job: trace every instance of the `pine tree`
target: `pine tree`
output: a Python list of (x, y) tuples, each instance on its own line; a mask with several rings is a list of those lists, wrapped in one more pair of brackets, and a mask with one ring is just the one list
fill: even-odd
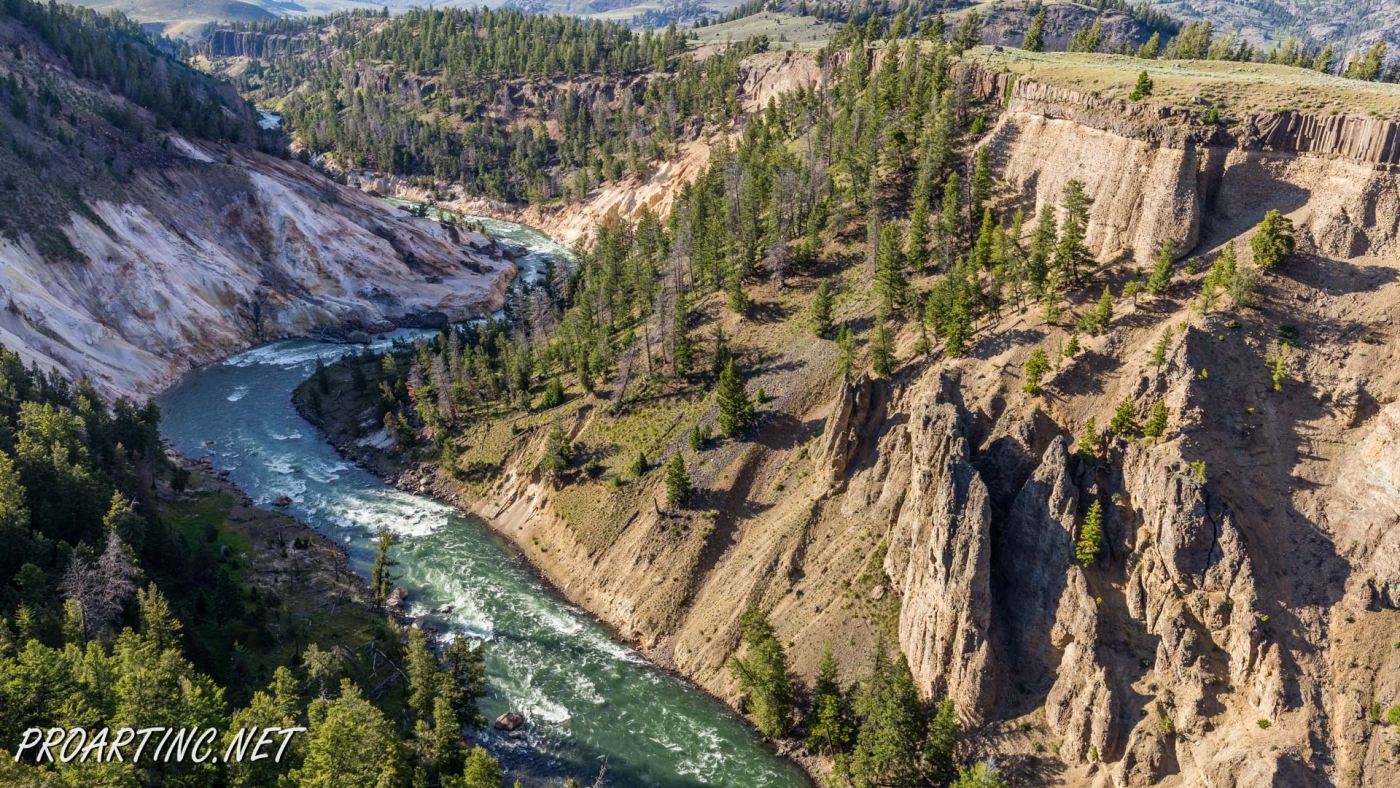
[(928, 263), (929, 224), (928, 223), (930, 210), (927, 197), (921, 194), (914, 198), (910, 211), (910, 226), (907, 240), (906, 255), (910, 266), (916, 270), (922, 270)]
[(987, 145), (979, 147), (975, 156), (973, 172), (970, 188), (970, 200), (969, 213), (974, 220), (983, 212), (985, 204), (990, 200), (993, 186), (993, 180), (990, 168), (990, 155)]
[(138, 599), (143, 636), (161, 653), (169, 649), (177, 649), (179, 645), (178, 634), (182, 628), (182, 624), (175, 615), (166, 599), (152, 581), (145, 592), (138, 592)]
[(376, 605), (383, 607), (397, 579), (392, 573), (392, 569), (398, 562), (390, 556), (389, 551), (397, 540), (393, 532), (386, 528), (382, 527), (378, 530), (375, 541), (376, 549), (376, 556), (374, 560), (370, 585), (373, 592)]
[(746, 699), (748, 709), (759, 731), (769, 736), (781, 736), (789, 726), (793, 705), (793, 692), (785, 652), (766, 613), (755, 606), (748, 609), (741, 618), (741, 637), (748, 650), (747, 657), (731, 657), (730, 666)]
[(1150, 363), (1160, 371), (1161, 366), (1165, 363), (1166, 355), (1169, 348), (1173, 331), (1169, 325), (1168, 328), (1163, 331), (1154, 347), (1150, 360)]
[(1287, 379), (1286, 360), (1289, 351), (1289, 347), (1286, 343), (1278, 342), (1274, 351), (1267, 360), (1271, 371), (1272, 387), (1274, 391), (1282, 391), (1282, 382)]
[(557, 419), (552, 424), (546, 439), (543, 455), (539, 463), (539, 468), (546, 477), (556, 478), (567, 469), (573, 458), (573, 451), (567, 433)]
[(860, 725), (851, 766), (857, 785), (914, 785), (919, 773), (918, 745), (925, 732), (925, 724), (917, 690), (906, 659), (902, 654), (891, 664), (882, 638), (877, 644), (871, 675), (862, 684), (858, 697), (857, 709)]
[(887, 312), (899, 311), (906, 297), (907, 285), (903, 272), (904, 262), (901, 239), (897, 226), (890, 222), (881, 229), (876, 262), (875, 280), (874, 284), (879, 304), (878, 308)]
[(1032, 52), (1041, 52), (1044, 48), (1044, 32), (1046, 24), (1046, 9), (1042, 6), (1038, 13), (1034, 16), (1021, 46), (1021, 50)]
[(1042, 349), (1036, 348), (1031, 353), (1025, 365), (1024, 372), (1024, 381), (1022, 389), (1025, 393), (1038, 394), (1041, 390), (1041, 382), (1044, 376), (1050, 369), (1048, 358)]
[(645, 475), (649, 467), (649, 463), (645, 453), (640, 450), (629, 466), (629, 473), (635, 478), (640, 478)]
[(1064, 197), (1064, 203), (1066, 218), (1061, 230), (1053, 264), (1060, 274), (1062, 281), (1080, 284), (1080, 268), (1091, 259), (1085, 244), (1089, 199), (1083, 194), (1083, 183), (1072, 179), (1067, 184)]
[(1086, 514), (1076, 544), (1076, 559), (1086, 568), (1097, 561), (1101, 551), (1103, 538), (1102, 531), (1102, 510), (1100, 501), (1096, 499), (1091, 505)]
[(1153, 82), (1146, 71), (1142, 70), (1138, 76), (1135, 88), (1129, 95), (1129, 99), (1135, 102), (1151, 96), (1153, 89)]
[(893, 373), (895, 362), (894, 339), (883, 312), (877, 311), (875, 322), (872, 332), (870, 349), (873, 373), (880, 378), (889, 378)]
[(1158, 59), (1161, 49), (1160, 34), (1155, 30), (1143, 45), (1139, 47), (1136, 53), (1137, 57), (1143, 59)]
[(832, 318), (833, 302), (832, 288), (827, 281), (823, 280), (817, 286), (811, 307), (814, 332), (819, 337), (823, 337), (830, 331)]
[(808, 730), (807, 747), (813, 751), (830, 753), (844, 749), (850, 744), (854, 731), (849, 719), (848, 704), (838, 682), (838, 665), (829, 643), (824, 648), (822, 660), (811, 698), (811, 710), (808, 716)]
[(970, 767), (960, 769), (956, 780), (951, 783), (949, 788), (1009, 788), (1007, 781), (1001, 777), (1000, 771), (993, 764), (986, 762), (979, 762)]
[(1055, 249), (1058, 232), (1054, 204), (1047, 203), (1040, 212), (1036, 229), (1032, 237), (1031, 248), (1027, 263), (1027, 280), (1032, 296), (1041, 297), (1045, 294), (1047, 280), (1049, 273), (1051, 257)]
[(1154, 260), (1153, 271), (1148, 280), (1146, 288), (1149, 293), (1155, 296), (1163, 294), (1169, 287), (1175, 271), (1174, 262), (1177, 253), (1174, 243), (1168, 239), (1163, 241)]
[(1130, 437), (1140, 429), (1135, 412), (1135, 404), (1131, 396), (1127, 396), (1120, 402), (1110, 423), (1110, 430), (1117, 435)]
[(1251, 241), (1255, 264), (1265, 268), (1274, 268), (1295, 250), (1295, 242), (1293, 236), (1294, 226), (1290, 219), (1286, 218), (1276, 209), (1270, 209), (1265, 215)]
[(1076, 448), (1076, 454), (1084, 463), (1093, 463), (1097, 461), (1102, 441), (1102, 437), (1097, 429), (1094, 417), (1091, 416), (1086, 422), (1085, 431)]
[(556, 376), (551, 378), (546, 387), (541, 399), (541, 409), (547, 410), (558, 406), (564, 402), (564, 392), (562, 384), (558, 377)]
[(941, 784), (953, 778), (956, 771), (955, 748), (960, 731), (960, 727), (952, 701), (945, 697), (937, 706), (934, 717), (929, 721), (923, 756), (925, 777), (935, 784)]
[(838, 369), (843, 380), (849, 380), (853, 372), (855, 360), (856, 342), (854, 336), (849, 327), (843, 325), (838, 333), (836, 341), (838, 352)]
[(688, 443), (693, 452), (698, 452), (702, 450), (708, 438), (707, 430), (698, 422), (692, 428), (689, 434)]
[(1113, 316), (1113, 308), (1112, 297), (1108, 286), (1106, 284), (1093, 314), (1093, 322), (1097, 333), (1108, 329), (1111, 323)]
[(939, 230), (940, 237), (943, 241), (945, 249), (945, 263), (950, 261), (951, 251), (959, 235), (961, 227), (960, 196), (960, 185), (958, 173), (949, 173), (945, 186)]
[(673, 335), (673, 375), (678, 378), (687, 376), (694, 369), (695, 357), (695, 346), (689, 330), (689, 313), (688, 302), (683, 296), (678, 296), (674, 308)]
[(688, 503), (691, 496), (691, 485), (682, 455), (677, 451), (665, 465), (665, 479), (667, 494), (667, 505), (668, 509), (684, 508)]
[(994, 243), (997, 227), (994, 223), (990, 209), (983, 209), (979, 232), (970, 257), (970, 261), (974, 269), (988, 268), (994, 265)]
[(731, 359), (720, 376), (717, 387), (718, 425), (721, 432), (726, 438), (734, 438), (745, 430), (754, 416), (753, 404), (746, 394), (744, 380), (737, 367), (736, 363)]
[(732, 360), (732, 355), (728, 347), (727, 339), (722, 327), (716, 326), (715, 347), (711, 362), (711, 375), (717, 380)]
[(501, 771), (499, 765), (482, 746), (475, 746), (468, 752), (463, 772), (460, 779), (454, 780), (451, 788), (501, 788), (502, 784)]
[(1155, 405), (1149, 418), (1143, 429), (1144, 435), (1149, 438), (1156, 438), (1160, 437), (1164, 434), (1168, 424), (1168, 413), (1164, 401), (1159, 400)]

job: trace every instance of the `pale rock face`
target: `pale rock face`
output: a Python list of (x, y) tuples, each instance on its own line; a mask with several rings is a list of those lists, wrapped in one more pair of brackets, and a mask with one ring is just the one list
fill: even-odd
[(987, 488), (969, 462), (967, 442), (962, 433), (956, 408), (950, 404), (935, 404), (931, 397), (917, 400), (906, 427), (907, 435), (896, 446), (907, 469), (895, 477), (903, 488), (897, 517), (889, 533), (884, 569), (905, 602), (900, 611), (899, 628), (900, 646), (920, 687), (931, 697), (950, 697), (966, 719), (981, 722), (991, 710), (996, 698), (988, 630), (990, 621), (990, 509)]
[(411, 217), (353, 189), (341, 187), (304, 166), (249, 151), (214, 149), (182, 139), (174, 146), (190, 160), (189, 166), (138, 172), (124, 203), (97, 203), (90, 207), (106, 227), (75, 213), (67, 233), (86, 263), (57, 263), (42, 259), (29, 245), (0, 239), (0, 296), (10, 308), (0, 315), (0, 341), (26, 358), (77, 375), (86, 375), (109, 394), (144, 395), (156, 391), (193, 366), (210, 363), (258, 342), (305, 334), (351, 322), (364, 326), (384, 325), (402, 317), (436, 311), (460, 320), (497, 308), (515, 265), (489, 239)]

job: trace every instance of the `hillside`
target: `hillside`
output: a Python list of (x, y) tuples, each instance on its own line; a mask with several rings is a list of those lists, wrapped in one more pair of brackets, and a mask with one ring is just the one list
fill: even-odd
[[(776, 111), (750, 114), (729, 148), (718, 144), (660, 225), (645, 212), (601, 235), (554, 293), (527, 293), (511, 324), (332, 369), (334, 397), (299, 404), (351, 456), (413, 490), (429, 491), (483, 515), (567, 595), (666, 664), (758, 715), (753, 688), (741, 689), (728, 660), (755, 653), (740, 630), (745, 608), (761, 609), (809, 694), (827, 647), (839, 661), (841, 683), (867, 682), (877, 642), (897, 642), (924, 703), (951, 699), (967, 731), (957, 755), (963, 764), (991, 756), (1016, 784), (1395, 786), (1397, 732), (1384, 715), (1400, 702), (1400, 569), (1394, 476), (1396, 252), (1400, 234), (1392, 87), (1249, 64), (1155, 63), (1151, 98), (1128, 101), (1141, 61), (971, 50), (962, 65), (859, 47), (820, 70), (820, 92), (779, 98)], [(1297, 247), (1277, 269), (1261, 266), (1251, 243), (1267, 210), (1292, 220)], [(757, 414), (728, 439), (720, 363), (732, 354)], [(862, 751), (801, 743), (816, 721), (803, 706), (783, 744), (822, 772)], [(695, 493), (675, 504), (666, 468), (679, 457)], [(835, 293), (827, 329), (814, 331), (814, 304)], [(872, 106), (890, 110), (883, 128), (853, 122)], [(986, 217), (968, 206), (990, 175)], [(564, 211), (592, 211), (595, 196)]]
[[(0, 262), (0, 285), (9, 306), (0, 322), (0, 340), (27, 359), (90, 377), (106, 392), (150, 392), (189, 368), (271, 338), (405, 321), (432, 311), (460, 318), (497, 305), (514, 265), (490, 239), (407, 216), (355, 190), (344, 188), (307, 167), (260, 151), (280, 143), (262, 139), (252, 108), (225, 85), (180, 65), (145, 40), (135, 26), (58, 7), (53, 11), (12, 0), (0, 20), (0, 93), (9, 110), (0, 117)], [(102, 31), (97, 37), (73, 32), (88, 23)], [(69, 64), (80, 63), (86, 72), (76, 75)]]

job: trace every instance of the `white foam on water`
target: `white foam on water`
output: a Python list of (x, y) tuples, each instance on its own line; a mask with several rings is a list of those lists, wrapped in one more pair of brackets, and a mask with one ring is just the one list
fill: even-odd
[(247, 385), (237, 385), (226, 398), (228, 402), (236, 402), (242, 399), (248, 393), (249, 389)]

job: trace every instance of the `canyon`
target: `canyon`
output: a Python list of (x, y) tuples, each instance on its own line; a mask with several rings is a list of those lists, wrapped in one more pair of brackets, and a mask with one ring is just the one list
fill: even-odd
[[(1193, 304), (1204, 273), (1189, 264), (1166, 295), (1121, 301), (1110, 329), (1056, 364), (1040, 396), (1023, 392), (1020, 372), (1033, 348), (1062, 349), (1071, 330), (1028, 309), (1012, 309), (979, 329), (966, 359), (911, 359), (915, 328), (908, 324), (897, 342), (904, 365), (891, 380), (841, 380), (832, 344), (811, 341), (801, 318), (760, 322), (716, 308), (711, 313), (736, 347), (765, 359), (749, 381), (768, 396), (749, 439), (710, 446), (690, 474), (707, 501), (699, 514), (663, 513), (659, 484), (617, 490), (583, 480), (560, 488), (535, 470), (550, 419), (522, 418), (471, 433), (472, 456), (501, 464), (499, 480), (469, 484), (332, 431), (342, 449), (412, 490), (429, 492), (479, 514), (519, 546), (549, 580), (656, 660), (722, 697), (737, 697), (727, 661), (739, 645), (739, 614), (751, 603), (768, 610), (798, 674), (810, 681), (828, 644), (848, 680), (858, 677), (877, 637), (896, 639), (927, 699), (952, 698), (980, 753), (994, 753), (1008, 774), (1095, 785), (1396, 785), (1395, 735), (1374, 714), (1400, 699), (1400, 495), (1396, 491), (1396, 283), (1400, 204), (1393, 170), (1395, 123), (1362, 117), (1251, 113), (1224, 128), (1205, 126), (1192, 111), (1100, 99), (1071, 89), (983, 72), (968, 75), (974, 92), (1000, 107), (986, 142), (1003, 199), (1033, 212), (1078, 179), (1092, 199), (1087, 241), (1100, 264), (1094, 276), (1115, 289), (1140, 274), (1166, 240), (1184, 256), (1211, 257), (1230, 242), (1246, 262), (1253, 228), (1266, 209), (1279, 209), (1297, 225), (1298, 252), (1283, 269), (1259, 272), (1258, 306), (1202, 315)], [(688, 399), (624, 410), (582, 398), (553, 413), (579, 447), (603, 447), (644, 421), (674, 451), (692, 427), (715, 417), (711, 401)], [(1089, 460), (1076, 445), (1091, 418), (1102, 428), (1127, 397), (1143, 420), (1153, 402), (1165, 402), (1172, 423), (1163, 439), (1113, 439), (1106, 452)], [(756, 311), (801, 316), (812, 297), (810, 279), (755, 288)], [(1075, 560), (1075, 535), (1092, 500), (1104, 504), (1105, 557), (1089, 567)], [(627, 215), (601, 194), (575, 209), (602, 218)], [(865, 314), (869, 303), (855, 294), (838, 309), (838, 318)], [(1286, 381), (1271, 385), (1268, 362), (1285, 352)], [(840, 276), (842, 292), (861, 293), (860, 267)], [(1149, 352), (1167, 331), (1164, 359), (1154, 364)]]

